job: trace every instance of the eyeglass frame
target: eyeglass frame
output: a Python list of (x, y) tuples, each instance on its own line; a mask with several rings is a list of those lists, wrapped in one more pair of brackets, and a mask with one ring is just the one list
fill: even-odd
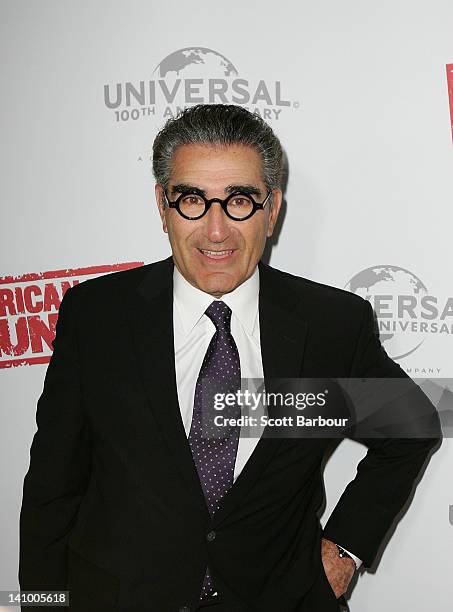
[[(265, 199), (262, 203), (257, 203), (251, 195), (240, 191), (235, 191), (230, 194), (223, 200), (219, 198), (213, 198), (209, 200), (202, 194), (197, 191), (187, 191), (179, 195), (177, 199), (173, 202), (170, 201), (165, 188), (163, 192), (169, 208), (175, 208), (182, 217), (188, 220), (199, 220), (206, 214), (214, 202), (218, 202), (223, 210), (227, 217), (235, 221), (243, 221), (252, 217), (257, 210), (263, 210), (268, 200), (272, 193), (272, 189), (269, 190)], [(253, 207), (252, 211), (247, 216), (240, 218), (234, 217), (228, 212), (227, 207), (228, 202), (235, 196), (241, 195), (246, 197), (251, 200)], [(180, 202), (183, 197), (189, 195), (196, 195), (200, 197), (204, 200), (205, 205), (203, 213), (199, 216), (195, 217), (190, 217), (184, 214), (180, 209)]]

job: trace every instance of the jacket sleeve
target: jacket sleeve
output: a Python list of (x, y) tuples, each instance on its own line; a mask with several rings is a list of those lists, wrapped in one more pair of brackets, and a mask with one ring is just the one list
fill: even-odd
[(38, 402), (36, 417), (37, 428), (31, 447), (29, 468), (24, 480), (20, 525), (19, 582), (21, 590), (65, 590), (67, 582), (66, 553), (68, 538), (76, 519), (79, 506), (87, 486), (90, 473), (91, 451), (89, 431), (82, 411), (81, 400), (81, 390), (77, 357), (77, 342), (75, 312), (73, 302), (73, 289), (69, 289), (65, 294), (61, 303), (53, 346), (54, 350), (46, 373), (43, 391)]
[(373, 437), (367, 438), (353, 437), (368, 447), (367, 455), (358, 463), (356, 477), (347, 486), (328, 520), (322, 536), (337, 543), (362, 559), (366, 568), (372, 565), (384, 536), (410, 496), (419, 475), (431, 450), (441, 439), (440, 422), (435, 408), (415, 382), (387, 355), (379, 340), (379, 334), (370, 303), (364, 300), (363, 319), (351, 372), (351, 378), (379, 379), (377, 387), (385, 391), (385, 379), (404, 379), (405, 394), (389, 404), (393, 418), (396, 413), (424, 415), (423, 418), (412, 418), (408, 424), (409, 437)]

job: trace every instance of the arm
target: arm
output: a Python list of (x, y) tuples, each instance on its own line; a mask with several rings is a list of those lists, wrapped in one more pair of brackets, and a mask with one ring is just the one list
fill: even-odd
[(89, 479), (91, 450), (88, 427), (81, 408), (81, 395), (77, 357), (76, 320), (73, 305), (73, 289), (68, 289), (61, 303), (53, 347), (54, 351), (47, 370), (43, 391), (38, 403), (36, 418), (38, 428), (31, 446), (29, 469), (24, 481), (20, 525), (19, 581), (21, 590), (50, 590), (65, 589), (67, 580), (66, 571), (66, 552), (67, 542)]
[[(410, 391), (401, 401), (406, 403), (401, 405), (407, 410), (407, 400), (421, 406), (425, 414), (429, 414), (434, 425), (431, 429), (436, 437), (423, 438), (416, 437), (415, 422), (411, 423), (413, 436), (409, 438), (379, 438), (359, 439), (369, 448), (365, 458), (358, 464), (356, 477), (347, 486), (327, 523), (323, 533), (324, 537), (341, 545), (361, 559), (366, 567), (370, 567), (374, 560), (381, 542), (396, 516), (410, 496), (416, 480), (433, 446), (437, 444), (441, 436), (439, 421), (436, 411), (422, 391), (386, 353), (380, 343), (371, 305), (365, 300), (361, 329), (351, 370), (351, 378), (405, 378)], [(398, 409), (398, 403), (394, 402), (391, 409)]]

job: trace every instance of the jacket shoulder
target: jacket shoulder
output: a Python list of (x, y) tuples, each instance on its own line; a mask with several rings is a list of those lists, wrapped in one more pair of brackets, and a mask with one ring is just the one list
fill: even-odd
[(162, 272), (162, 269), (169, 271), (172, 257), (159, 261), (128, 269), (110, 273), (91, 279), (86, 280), (70, 288), (66, 293), (71, 293), (71, 298), (78, 300), (93, 299), (97, 297), (105, 297), (111, 295), (119, 295), (130, 292), (139, 286), (145, 278), (158, 272)]
[(307, 303), (313, 303), (318, 306), (322, 304), (345, 308), (350, 308), (362, 311), (364, 307), (366, 300), (360, 296), (349, 291), (284, 271), (262, 264), (262, 270), (271, 274), (284, 286), (286, 285), (289, 289), (303, 299)]

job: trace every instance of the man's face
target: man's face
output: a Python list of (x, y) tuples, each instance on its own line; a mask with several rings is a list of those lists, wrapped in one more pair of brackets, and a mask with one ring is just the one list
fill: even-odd
[[(243, 221), (236, 221), (228, 218), (218, 203), (213, 203), (208, 212), (199, 220), (186, 220), (176, 210), (163, 206), (163, 188), (156, 184), (156, 195), (164, 231), (168, 233), (175, 264), (181, 273), (192, 285), (217, 298), (233, 290), (251, 276), (263, 252), (267, 237), (272, 235), (281, 204), (282, 191), (274, 188), (272, 205), (268, 202), (263, 210), (257, 210), (253, 216)], [(170, 201), (175, 201), (181, 191), (191, 187), (202, 191), (208, 199), (215, 198), (225, 199), (232, 189), (239, 190), (243, 187), (257, 189), (251, 196), (259, 203), (265, 200), (267, 191), (263, 178), (261, 155), (253, 148), (243, 145), (220, 146), (191, 144), (181, 146), (174, 152), (171, 174), (167, 192)]]

